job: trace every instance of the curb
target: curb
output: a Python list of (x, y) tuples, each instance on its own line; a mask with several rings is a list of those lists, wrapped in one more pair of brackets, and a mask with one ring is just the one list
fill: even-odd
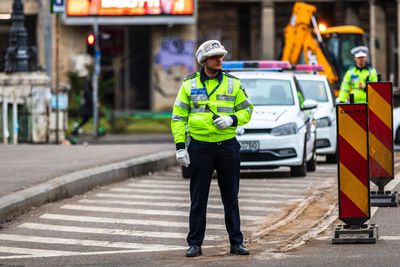
[(165, 169), (176, 164), (175, 151), (162, 152), (143, 157), (132, 159), (107, 165), (74, 172), (66, 175), (60, 176), (27, 189), (16, 192), (0, 198), (0, 223), (3, 223), (12, 217), (20, 214), (34, 207), (66, 198), (86, 192), (97, 186), (101, 186), (117, 182), (122, 180), (160, 170)]

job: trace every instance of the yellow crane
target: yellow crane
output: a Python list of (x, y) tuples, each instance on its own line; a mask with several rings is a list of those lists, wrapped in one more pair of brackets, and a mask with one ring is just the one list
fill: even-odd
[(285, 27), (284, 34), (285, 43), (282, 54), (282, 60), (288, 61), (292, 64), (309, 64), (314, 65), (316, 64), (324, 66), (324, 71), (319, 73), (327, 76), (328, 80), (335, 89), (339, 88), (338, 82), (340, 82), (346, 71), (350, 66), (354, 64), (353, 57), (349, 50), (356, 46), (363, 45), (363, 41), (364, 32), (361, 28), (354, 26), (319, 27), (315, 18), (317, 10), (315, 6), (301, 2), (296, 2), (293, 7), (292, 14), (289, 24)]

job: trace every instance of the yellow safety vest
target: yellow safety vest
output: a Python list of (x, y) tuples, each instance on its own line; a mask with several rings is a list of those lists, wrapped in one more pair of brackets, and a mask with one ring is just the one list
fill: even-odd
[[(223, 72), (221, 82), (216, 78), (207, 80), (202, 84), (199, 71), (187, 77), (184, 81), (179, 91), (174, 105), (172, 114), (171, 127), (175, 143), (184, 143), (186, 138), (186, 130), (188, 125), (189, 135), (196, 140), (208, 142), (218, 142), (230, 139), (235, 136), (237, 126), (244, 125), (250, 120), (253, 110), (253, 106), (241, 84), (240, 80), (232, 75)], [(215, 113), (221, 115), (235, 115), (237, 118), (237, 125), (220, 130), (213, 123), (213, 115), (209, 109)]]
[(367, 67), (360, 70), (355, 66), (351, 66), (345, 74), (340, 88), (339, 99), (340, 102), (346, 102), (346, 101), (350, 92), (354, 94), (354, 103), (366, 102), (366, 91), (358, 87), (360, 83), (366, 86), (366, 82), (370, 81), (371, 82), (377, 82), (377, 73), (375, 69)]

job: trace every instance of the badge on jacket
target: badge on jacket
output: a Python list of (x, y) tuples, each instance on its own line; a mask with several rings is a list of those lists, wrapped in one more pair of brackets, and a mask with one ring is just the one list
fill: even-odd
[(248, 98), (248, 96), (243, 86), (241, 84), (240, 88), (243, 92), (246, 97)]

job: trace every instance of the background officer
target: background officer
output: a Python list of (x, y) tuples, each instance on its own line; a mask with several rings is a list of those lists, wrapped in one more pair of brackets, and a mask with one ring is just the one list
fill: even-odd
[(346, 102), (348, 97), (349, 93), (354, 93), (354, 102), (366, 102), (366, 82), (377, 82), (377, 73), (375, 69), (371, 67), (367, 64), (367, 58), (368, 48), (364, 46), (359, 46), (352, 49), (351, 52), (354, 56), (354, 58), (356, 65), (349, 68), (345, 74), (343, 80), (341, 84), (340, 91), (338, 99), (339, 102)]
[[(249, 255), (249, 250), (243, 246), (243, 238), (240, 228), (240, 220), (238, 202), (240, 163), (240, 146), (235, 137), (237, 125), (244, 125), (250, 120), (253, 108), (239, 79), (221, 70), (223, 59), (227, 52), (220, 42), (215, 40), (210, 40), (203, 43), (196, 52), (196, 57), (199, 64), (203, 65), (201, 71), (190, 75), (186, 77), (178, 93), (173, 109), (171, 125), (177, 150), (176, 157), (179, 164), (186, 167), (190, 166), (191, 171), (190, 188), (191, 202), (189, 224), (190, 230), (187, 237), (189, 248), (186, 252), (186, 257), (194, 257), (202, 255), (201, 247), (204, 237), (206, 226), (206, 210), (212, 174), (216, 169), (225, 215), (225, 222), (231, 246), (230, 253), (241, 255)], [(190, 144), (187, 150), (184, 146), (187, 126), (190, 137)]]

